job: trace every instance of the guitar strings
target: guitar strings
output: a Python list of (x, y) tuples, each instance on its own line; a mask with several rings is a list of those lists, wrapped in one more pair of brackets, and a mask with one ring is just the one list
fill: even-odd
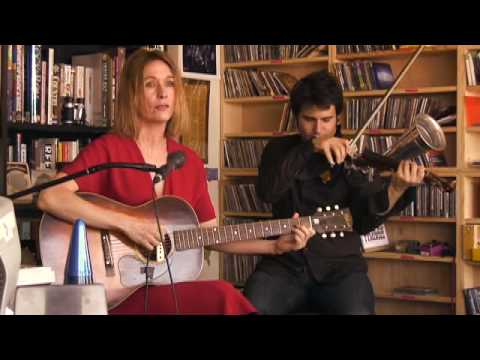
[[(162, 235), (160, 223), (160, 218), (157, 206), (157, 197), (155, 189), (155, 184), (162, 180), (157, 173), (154, 177), (152, 182), (153, 204), (155, 212), (155, 218), (159, 235), (162, 243), (166, 245), (166, 242)], [(168, 253), (165, 259), (169, 276), (172, 293), (173, 298), (175, 305), (176, 314), (178, 315), (180, 314), (178, 300), (174, 283), (168, 258)], [(149, 285), (148, 281), (148, 277), (146, 277), (147, 281), (146, 281), (145, 304), (145, 313), (147, 313), (148, 295), (148, 287)], [(147, 263), (148, 265), (148, 260), (150, 256), (147, 256)]]

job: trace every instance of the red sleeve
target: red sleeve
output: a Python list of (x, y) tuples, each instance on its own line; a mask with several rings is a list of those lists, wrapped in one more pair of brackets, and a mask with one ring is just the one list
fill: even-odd
[(202, 223), (216, 218), (215, 210), (214, 209), (208, 190), (206, 171), (201, 160), (199, 160), (197, 164), (197, 184), (196, 189), (198, 189), (197, 195), (193, 206), (198, 218), (200, 223)]
[[(75, 159), (74, 161), (63, 168), (62, 172), (70, 175), (96, 165), (108, 162), (108, 154), (107, 147), (104, 140), (100, 138), (95, 140), (84, 148)], [(90, 192), (100, 194), (104, 194), (108, 188), (108, 171), (100, 171), (92, 175), (88, 175), (75, 179), (75, 180), (81, 192)]]

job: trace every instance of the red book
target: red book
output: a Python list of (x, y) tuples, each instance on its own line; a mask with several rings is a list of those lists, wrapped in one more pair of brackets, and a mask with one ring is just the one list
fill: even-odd
[(480, 96), (465, 96), (465, 108), (467, 120), (467, 126), (476, 126), (480, 125)]

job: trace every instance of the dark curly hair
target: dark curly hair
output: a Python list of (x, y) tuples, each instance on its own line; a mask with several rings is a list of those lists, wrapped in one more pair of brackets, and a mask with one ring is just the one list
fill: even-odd
[(316, 106), (320, 108), (327, 108), (334, 104), (337, 116), (340, 115), (343, 110), (343, 92), (336, 78), (326, 70), (321, 70), (310, 74), (298, 81), (295, 85), (290, 94), (290, 103), (293, 114), (297, 119), (300, 112), (304, 107)]

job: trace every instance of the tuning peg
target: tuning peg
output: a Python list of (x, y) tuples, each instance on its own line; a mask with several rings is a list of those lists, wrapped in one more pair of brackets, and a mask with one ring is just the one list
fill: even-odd
[(339, 210), (341, 208), (337, 205), (335, 205), (334, 208), (335, 210)]
[(317, 207), (317, 212), (321, 212), (319, 213), (323, 212), (323, 210), (320, 206), (318, 209)]
[(331, 211), (331, 207), (329, 206), (327, 206), (326, 209), (327, 211)]
[(331, 238), (336, 238), (336, 234), (332, 232), (330, 235)]
[(326, 237), (327, 239), (327, 234), (324, 233), (320, 236), (325, 239)]

